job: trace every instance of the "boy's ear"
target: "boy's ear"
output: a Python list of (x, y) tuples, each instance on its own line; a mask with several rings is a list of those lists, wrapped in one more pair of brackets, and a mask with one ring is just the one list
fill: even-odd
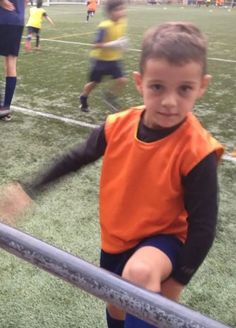
[(136, 71), (133, 72), (133, 77), (135, 84), (136, 88), (140, 94), (141, 96), (142, 94), (142, 77), (140, 72)]
[(208, 74), (206, 74), (202, 77), (201, 86), (199, 92), (199, 97), (202, 97), (204, 94), (206, 90), (207, 89), (210, 82), (212, 78), (212, 76)]

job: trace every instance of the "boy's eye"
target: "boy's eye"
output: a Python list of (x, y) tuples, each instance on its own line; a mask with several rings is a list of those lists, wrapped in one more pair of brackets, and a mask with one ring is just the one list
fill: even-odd
[(155, 91), (159, 91), (163, 89), (163, 86), (159, 84), (154, 84), (156, 85), (152, 85), (151, 88)]
[(184, 85), (180, 87), (180, 90), (183, 92), (187, 92), (191, 90), (192, 90), (192, 86), (188, 85)]

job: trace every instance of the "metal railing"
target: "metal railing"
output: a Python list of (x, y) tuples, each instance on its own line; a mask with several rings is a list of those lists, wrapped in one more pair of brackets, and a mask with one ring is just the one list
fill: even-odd
[(116, 275), (109, 272), (57, 248), (35, 238), (29, 235), (7, 225), (0, 223), (0, 247), (7, 251), (60, 278), (93, 295), (126, 311), (151, 324), (160, 328), (226, 328), (228, 326), (207, 317), (184, 306), (169, 300), (164, 297), (136, 286), (121, 278)]

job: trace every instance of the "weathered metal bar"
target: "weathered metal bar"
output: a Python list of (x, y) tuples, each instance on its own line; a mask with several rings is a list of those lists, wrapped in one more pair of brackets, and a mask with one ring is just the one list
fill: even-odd
[(68, 282), (93, 295), (105, 301), (113, 304), (138, 317), (160, 328), (226, 328), (227, 326), (209, 318), (184, 306), (169, 300), (159, 295), (138, 287), (117, 276), (106, 271), (46, 243), (18, 230), (1, 223), (0, 224), (0, 247), (9, 252)]

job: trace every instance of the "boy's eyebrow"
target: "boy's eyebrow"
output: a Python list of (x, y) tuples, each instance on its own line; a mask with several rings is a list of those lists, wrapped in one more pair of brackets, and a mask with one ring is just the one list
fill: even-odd
[(181, 84), (185, 83), (186, 84), (196, 84), (199, 82), (197, 81), (191, 81), (187, 80), (185, 81), (181, 81)]
[[(179, 84), (193, 84), (191, 85), (197, 84), (197, 81), (187, 80), (183, 80), (185, 81), (180, 81)], [(154, 80), (150, 80), (149, 83), (165, 83), (165, 81), (163, 80), (152, 79)]]

